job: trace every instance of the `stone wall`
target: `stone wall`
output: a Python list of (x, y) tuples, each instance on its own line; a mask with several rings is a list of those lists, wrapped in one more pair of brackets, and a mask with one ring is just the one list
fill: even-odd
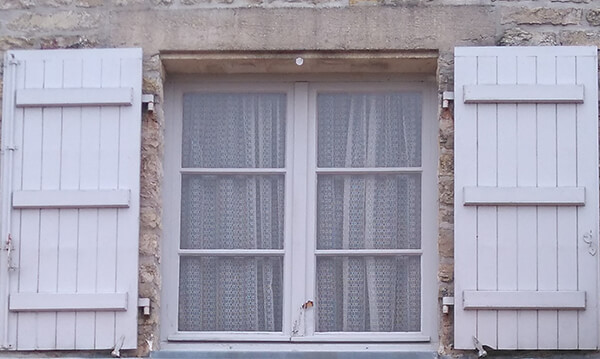
[[(157, 94), (158, 100), (155, 112), (144, 115), (142, 134), (142, 154), (140, 246), (140, 295), (152, 299), (152, 313), (150, 317), (139, 317), (139, 355), (147, 355), (150, 342), (158, 343), (160, 295), (161, 195), (163, 139), (162, 131), (165, 118), (161, 106), (165, 74), (160, 62), (159, 50), (261, 50), (340, 50), (431, 49), (439, 51), (438, 80), (440, 92), (453, 89), (453, 47), (460, 45), (600, 45), (600, 2), (593, 0), (20, 0), (0, 0), (0, 54), (9, 49), (112, 47), (142, 47), (144, 51), (144, 92)], [(439, 297), (453, 294), (453, 109), (439, 109)], [(440, 353), (452, 353), (452, 315), (440, 315)]]

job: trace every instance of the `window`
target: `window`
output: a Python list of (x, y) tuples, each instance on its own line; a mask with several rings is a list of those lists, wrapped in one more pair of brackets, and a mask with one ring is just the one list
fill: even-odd
[(165, 202), (165, 252), (164, 293), (167, 301), (165, 339), (175, 341), (223, 340), (420, 342), (429, 340), (436, 327), (435, 255), (436, 241), (435, 116), (431, 111), (432, 91), (426, 83), (358, 82), (254, 82), (250, 83), (174, 81), (168, 88), (165, 181), (168, 187)]

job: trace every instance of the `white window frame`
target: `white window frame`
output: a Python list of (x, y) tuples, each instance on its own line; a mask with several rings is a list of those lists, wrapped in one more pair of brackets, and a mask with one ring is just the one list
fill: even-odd
[[(410, 80), (406, 81), (383, 79), (379, 81), (353, 81), (346, 76), (343, 81), (326, 81), (284, 78), (282, 82), (262, 78), (239, 82), (229, 79), (175, 79), (166, 85), (166, 108), (163, 216), (164, 241), (162, 248), (163, 299), (161, 324), (161, 340), (166, 344), (179, 346), (205, 342), (295, 342), (299, 344), (326, 342), (346, 343), (345, 347), (357, 345), (352, 343), (387, 343), (396, 351), (399, 347), (395, 344), (418, 343), (434, 344), (437, 340), (438, 317), (437, 312), (437, 146), (437, 112), (435, 87), (432, 82)], [(422, 117), (421, 220), (421, 332), (314, 332), (315, 309), (300, 310), (302, 304), (309, 300), (315, 300), (316, 234), (316, 216), (308, 213), (316, 213), (316, 92), (336, 92), (416, 91), (422, 94)], [(282, 332), (181, 332), (177, 331), (179, 270), (178, 251), (180, 241), (181, 151), (182, 97), (186, 92), (238, 92), (287, 93), (286, 158), (284, 169), (259, 169), (250, 172), (265, 173), (285, 173), (285, 203), (283, 313)], [(399, 254), (416, 250), (397, 250)], [(306, 283), (293, 287), (290, 283)]]

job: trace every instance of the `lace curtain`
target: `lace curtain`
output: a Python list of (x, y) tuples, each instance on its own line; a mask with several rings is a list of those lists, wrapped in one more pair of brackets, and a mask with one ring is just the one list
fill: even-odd
[[(420, 297), (420, 256), (345, 256), (317, 258), (317, 331), (420, 331)], [(420, 249), (420, 174), (363, 174), (358, 175), (319, 175), (318, 180), (317, 249)], [(409, 167), (420, 166), (421, 126), (421, 99), (419, 93), (389, 93), (385, 94), (319, 94), (318, 99), (318, 163), (320, 167)]]
[[(227, 256), (182, 256), (180, 262), (179, 308), (179, 331), (282, 331), (283, 257)], [(217, 173), (208, 175), (187, 174), (182, 176), (181, 223), (181, 249), (283, 249), (284, 177), (277, 175), (230, 175)], [(224, 94), (188, 94), (184, 96), (183, 115), (182, 167), (187, 168), (267, 168), (284, 166), (286, 98), (281, 94)]]

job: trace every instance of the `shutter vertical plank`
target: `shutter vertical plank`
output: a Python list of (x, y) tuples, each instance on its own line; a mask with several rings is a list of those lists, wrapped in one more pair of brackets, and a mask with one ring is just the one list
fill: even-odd
[[(493, 206), (477, 207), (477, 274), (477, 290), (497, 290), (497, 207)], [(477, 104), (477, 186), (497, 186), (497, 104)], [(497, 346), (497, 312), (493, 310), (480, 310), (477, 314), (477, 337), (481, 342), (494, 348)], [(496, 57), (489, 57), (478, 57), (477, 70), (478, 84), (495, 84), (497, 69)]]
[[(500, 206), (498, 210), (497, 252), (498, 256), (498, 290), (517, 290), (517, 207)], [(498, 132), (498, 153), (503, 155), (498, 156), (497, 170), (498, 186), (515, 187), (517, 183), (517, 148), (515, 139), (517, 135), (517, 113), (516, 104), (498, 104), (497, 126)], [(509, 349), (517, 349), (518, 334), (517, 327), (517, 312), (513, 310), (503, 310), (498, 312), (498, 347)], [(517, 58), (514, 56), (498, 57), (498, 83), (515, 85), (517, 81)]]
[[(517, 290), (537, 290), (537, 209), (533, 207), (518, 207), (517, 212)], [(536, 144), (534, 140), (536, 136), (536, 111), (535, 104), (517, 104), (517, 186), (526, 187), (536, 187)], [(528, 310), (517, 312), (517, 329), (518, 336), (517, 348), (522, 349), (537, 349), (537, 311)], [(518, 73), (517, 78), (518, 84), (535, 84), (536, 60), (534, 56), (519, 56), (517, 60)]]
[[(22, 238), (21, 234), (21, 217), (20, 212), (16, 213), (12, 213), (10, 230), (12, 235), (14, 249), (15, 251), (12, 256), (12, 263), (15, 268), (20, 268), (20, 258)], [(23, 150), (24, 146), (24, 109), (15, 109), (15, 115), (13, 125), (14, 144)], [(13, 156), (12, 187), (15, 189), (22, 189), (22, 177), (23, 151), (13, 151)], [(7, 316), (8, 318), (7, 328), (8, 334), (8, 343), (15, 349), (17, 345), (17, 326), (19, 318), (19, 314), (9, 312)], [(9, 287), (9, 293), (17, 292), (19, 289), (19, 284), (18, 277), (20, 270), (8, 271)], [(18, 66), (16, 69), (16, 82), (15, 87), (20, 88), (25, 88), (25, 66)], [(6, 123), (7, 118), (3, 116), (3, 123)], [(3, 171), (7, 169), (3, 165)]]
[[(137, 239), (139, 235), (139, 226), (123, 225), (127, 223), (139, 223), (140, 162), (139, 158), (126, 155), (121, 157), (118, 166), (118, 188), (130, 188), (135, 195), (131, 197), (131, 207), (139, 210), (131, 210), (117, 209), (118, 217), (116, 263), (116, 291), (129, 292), (128, 301), (128, 308), (132, 309), (125, 312), (116, 313), (116, 340), (120, 341), (123, 337), (123, 348), (137, 348), (137, 282), (130, 279), (129, 273), (138, 273)], [(134, 94), (131, 107), (120, 107), (120, 133), (131, 135), (119, 137), (119, 151), (127, 154), (140, 152), (141, 142), (141, 121), (122, 120), (130, 117), (141, 109), (141, 91)], [(133, 58), (122, 58), (121, 63), (121, 84), (142, 83), (142, 72), (139, 64), (140, 60)], [(133, 251), (137, 254), (133, 257), (124, 255)], [(134, 237), (135, 241), (126, 240)]]
[[(60, 229), (58, 283), (57, 293), (74, 293), (77, 289), (77, 259), (78, 225), (79, 211), (75, 209), (60, 209)], [(61, 190), (74, 190), (79, 189), (80, 160), (79, 155), (81, 145), (80, 140), (82, 113), (81, 108), (68, 107), (63, 108), (62, 149), (60, 166)], [(70, 349), (75, 347), (75, 339), (76, 325), (74, 312), (58, 312), (57, 317), (57, 338), (56, 343), (57, 349)], [(66, 59), (63, 67), (70, 70), (63, 73), (65, 88), (81, 88), (82, 80), (83, 65), (81, 59)]]
[[(120, 110), (118, 106), (101, 107), (99, 139), (100, 144), (99, 179), (99, 189), (118, 188), (119, 136), (114, 136), (119, 132)], [(98, 293), (109, 293), (115, 291), (116, 264), (117, 252), (116, 246), (117, 238), (117, 209), (100, 209), (98, 215), (99, 228), (98, 239), (97, 288)], [(96, 312), (96, 349), (111, 348), (115, 342), (115, 312)], [(120, 83), (120, 74), (121, 68), (119, 59), (105, 59), (102, 64), (102, 87), (118, 87)]]
[[(573, 207), (558, 207), (557, 228), (557, 263), (558, 275), (557, 280), (558, 290), (575, 291), (577, 287), (577, 209)], [(576, 143), (576, 123), (577, 113), (575, 104), (562, 104), (557, 106), (556, 120), (557, 126), (557, 186), (577, 186), (576, 167), (577, 162)], [(577, 349), (578, 323), (578, 313), (574, 311), (558, 311), (558, 346), (563, 349)], [(575, 65), (575, 57), (557, 57), (557, 84), (576, 84)]]
[[(18, 291), (38, 292), (38, 274), (40, 227), (40, 210), (22, 210), (20, 214), (22, 222), (20, 237), (20, 249), (19, 286)], [(32, 108), (24, 110), (24, 126), (22, 184), (23, 190), (39, 190), (41, 186), (42, 138), (42, 108)], [(25, 349), (37, 349), (37, 313), (19, 313), (17, 327), (18, 347)], [(25, 81), (25, 88), (43, 88), (44, 64), (41, 60), (26, 61), (27, 75)]]
[[(537, 247), (538, 259), (538, 290), (547, 291), (557, 291), (557, 251), (557, 238), (556, 234), (557, 218), (557, 208), (539, 206), (538, 211), (537, 223), (538, 227)], [(556, 160), (557, 156), (556, 145), (556, 104), (537, 104), (537, 152), (538, 156), (537, 167), (537, 185), (553, 187), (557, 186), (556, 179)], [(538, 348), (551, 349), (557, 348), (558, 333), (557, 322), (557, 311), (553, 310), (538, 311)], [(555, 62), (555, 56), (539, 56), (537, 60), (537, 76), (538, 84), (555, 84), (556, 78), (548, 74), (556, 74)]]
[[(590, 105), (578, 107), (577, 115), (577, 176), (578, 186), (586, 186), (586, 202), (594, 205), (578, 208), (578, 263), (579, 267), (578, 274), (578, 289), (586, 292), (586, 311), (579, 313), (579, 349), (596, 349), (598, 345), (598, 322), (597, 318), (598, 298), (597, 278), (598, 266), (598, 253), (594, 256), (590, 255), (588, 245), (583, 242), (583, 235), (591, 231), (593, 244), (597, 250), (598, 246), (598, 139), (596, 135), (598, 130), (598, 118), (597, 69), (597, 56), (595, 51), (594, 56), (578, 57), (576, 66), (577, 72), (577, 84), (584, 84), (586, 88), (584, 102)], [(594, 315), (585, 315), (588, 313), (597, 313)]]
[[(455, 223), (455, 257), (467, 258), (470, 260), (456, 261), (455, 266), (455, 276), (462, 280), (455, 282), (455, 294), (456, 298), (455, 317), (460, 319), (460, 330), (455, 330), (454, 343), (456, 348), (473, 348), (472, 336), (477, 332), (476, 311), (463, 311), (461, 305), (463, 301), (463, 291), (475, 289), (477, 285), (477, 248), (476, 244), (477, 228), (475, 221), (463, 221)], [(477, 162), (477, 115), (476, 106), (464, 106), (462, 110), (461, 117), (455, 121), (455, 132), (463, 134), (462, 141), (455, 141), (455, 157), (465, 160), (455, 162), (455, 182), (457, 186), (455, 190), (455, 216), (459, 217), (472, 218), (476, 217), (476, 207), (462, 206), (462, 189), (457, 185), (476, 186), (476, 167), (472, 165)], [(461, 103), (463, 99), (463, 92), (458, 88), (465, 83), (476, 83), (476, 74), (473, 70), (477, 65), (477, 59), (473, 57), (457, 57), (455, 61), (456, 84), (455, 103)]]
[[(98, 209), (79, 209), (79, 216), (77, 282), (77, 293), (94, 293), (96, 289), (96, 279), (98, 236)], [(99, 185), (99, 156), (100, 146), (98, 134), (100, 127), (100, 108), (95, 106), (82, 108), (79, 189), (96, 190)], [(96, 314), (92, 312), (76, 312), (76, 348), (95, 348), (95, 322)], [(83, 72), (82, 87), (98, 86), (101, 82), (102, 70), (102, 58), (91, 58), (85, 60), (83, 66)]]
[[(40, 253), (38, 274), (39, 282), (38, 289), (40, 293), (52, 293), (56, 291), (57, 285), (59, 231), (59, 211), (55, 209), (42, 209), (40, 213)], [(61, 147), (62, 108), (43, 108), (42, 137), (41, 190), (58, 190), (60, 183), (60, 169), (55, 163), (60, 163)], [(56, 345), (56, 313), (39, 313), (37, 327), (36, 326), (38, 340), (37, 347), (41, 349), (53, 349)], [(63, 81), (62, 71), (63, 69), (62, 60), (58, 59), (45, 61), (44, 76), (44, 88), (61, 88)]]

